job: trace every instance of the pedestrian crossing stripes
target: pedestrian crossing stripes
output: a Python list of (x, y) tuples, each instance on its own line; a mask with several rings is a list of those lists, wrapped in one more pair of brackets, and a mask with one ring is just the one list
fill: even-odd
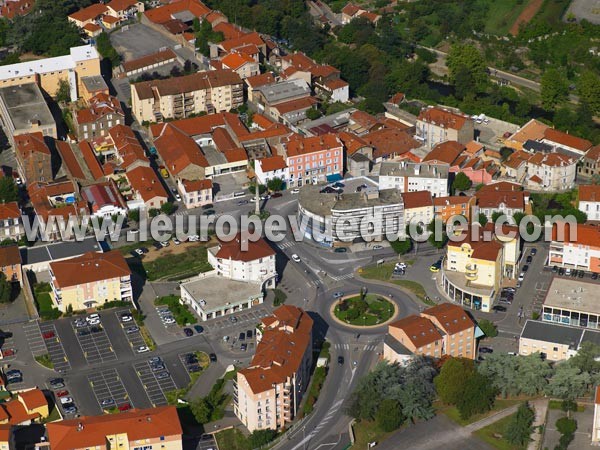
[(365, 344), (357, 345), (350, 344), (344, 343), (346, 344), (335, 344), (334, 347), (337, 350), (350, 350), (351, 346), (355, 349), (360, 348), (364, 351), (374, 351), (377, 349), (378, 343), (371, 343), (364, 345)]
[(177, 216), (185, 216), (189, 214), (190, 213), (186, 210), (182, 211), (180, 211), (175, 213), (174, 215)]
[(293, 247), (296, 243), (294, 242), (283, 242), (277, 244), (277, 247), (282, 250), (284, 249)]
[(336, 276), (332, 276), (331, 278), (336, 281), (339, 281), (353, 278), (354, 276), (354, 274), (353, 273), (349, 273), (347, 274)]

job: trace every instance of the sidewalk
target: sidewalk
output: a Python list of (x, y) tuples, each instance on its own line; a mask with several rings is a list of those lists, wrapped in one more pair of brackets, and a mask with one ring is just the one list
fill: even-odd
[(528, 450), (537, 450), (541, 448), (542, 444), (541, 440), (543, 436), (538, 427), (545, 425), (548, 408), (549, 400), (546, 398), (541, 398), (530, 402), (530, 406), (534, 408), (535, 412), (535, 418), (532, 426), (535, 430), (531, 437), (531, 441), (528, 446)]

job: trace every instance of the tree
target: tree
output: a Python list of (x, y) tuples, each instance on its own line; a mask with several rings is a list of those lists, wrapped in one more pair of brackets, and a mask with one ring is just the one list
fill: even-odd
[[(250, 194), (254, 195), (256, 192), (256, 183), (254, 182), (249, 185), (248, 190), (250, 193)], [(264, 194), (262, 193), (266, 192), (267, 187), (261, 184), (259, 184), (259, 194)]]
[(306, 118), (310, 120), (314, 120), (318, 119), (322, 115), (320, 111), (318, 109), (314, 108), (311, 108), (306, 111)]
[(517, 226), (520, 225), (521, 220), (526, 216), (526, 214), (522, 212), (515, 212), (513, 215), (513, 219), (515, 223)]
[(59, 80), (59, 86), (55, 94), (55, 97), (58, 102), (69, 102), (71, 98), (69, 81), (64, 79), (60, 79), (62, 80)]
[(494, 211), (492, 214), (492, 221), (495, 225), (497, 223), (498, 219), (504, 215), (502, 212), (498, 211)]
[(486, 336), (487, 337), (496, 337), (498, 334), (497, 328), (495, 324), (489, 320), (485, 319), (478, 321), (479, 326)]
[(583, 372), (578, 368), (565, 363), (557, 365), (555, 371), (554, 375), (550, 380), (546, 388), (546, 394), (563, 399), (574, 399), (584, 395), (588, 388), (591, 382), (591, 378), (589, 372)]
[(403, 255), (411, 251), (412, 247), (412, 240), (407, 238), (403, 240), (399, 239), (395, 241), (390, 242), (390, 245), (395, 252), (400, 255)]
[(541, 97), (543, 105), (546, 109), (553, 110), (557, 104), (561, 103), (567, 100), (569, 91), (567, 79), (556, 69), (552, 68), (545, 71), (541, 79)]
[(555, 424), (557, 429), (561, 434), (565, 435), (574, 434), (577, 429), (577, 422), (573, 419), (566, 417), (562, 417), (557, 420)]
[(577, 82), (577, 91), (581, 101), (586, 102), (589, 106), (593, 113), (597, 114), (600, 113), (600, 76), (595, 71), (589, 70), (585, 70), (581, 74)]
[(258, 448), (265, 445), (274, 440), (278, 433), (274, 430), (268, 429), (263, 430), (256, 430), (251, 433), (248, 439), (250, 444), (251, 444), (251, 448)]
[(478, 221), (479, 223), (482, 227), (486, 225), (488, 222), (487, 216), (483, 213), (480, 212), (478, 215)]
[(465, 420), (476, 414), (480, 414), (489, 411), (493, 406), (495, 397), (497, 392), (493, 385), (492, 380), (476, 371), (467, 381), (462, 394), (459, 398), (456, 406), (462, 419)]
[(284, 182), (281, 178), (277, 177), (271, 179), (267, 182), (267, 186), (270, 191), (275, 192), (281, 191), (283, 188)]
[(200, 399), (190, 402), (190, 409), (195, 418), (198, 423), (203, 424), (207, 423), (210, 421), (212, 413), (212, 408), (208, 401), (204, 398), (198, 398)]
[(391, 399), (384, 399), (381, 403), (375, 416), (376, 423), (381, 430), (385, 432), (390, 432), (395, 430), (401, 426), (404, 420), (402, 413), (402, 406), (399, 401)]
[(465, 389), (465, 385), (469, 380), (475, 371), (475, 367), (472, 360), (464, 358), (450, 358), (445, 362), (440, 371), (439, 375), (435, 377), (434, 382), (438, 396), (444, 403), (453, 405), (457, 404)]
[(102, 56), (110, 61), (113, 67), (115, 67), (119, 65), (121, 58), (119, 54), (112, 45), (112, 44), (108, 35), (106, 32), (102, 32), (96, 39), (96, 46), (98, 51)]
[(462, 172), (459, 172), (455, 177), (452, 184), (452, 188), (453, 192), (461, 191), (461, 192), (469, 190), (472, 186), (472, 182), (469, 177)]
[(505, 429), (506, 430), (503, 436), (508, 442), (516, 446), (524, 446), (528, 441), (533, 430), (532, 426), (535, 416), (535, 414), (527, 402), (520, 405), (516, 413), (512, 417)]
[(567, 412), (567, 417), (570, 417), (571, 413), (577, 411), (578, 407), (577, 403), (575, 401), (566, 399), (568, 400), (563, 400), (561, 404), (561, 410), (565, 412)]
[(153, 218), (158, 216), (161, 212), (160, 209), (154, 208), (150, 208), (148, 212), (149, 216), (149, 217)]
[(160, 208), (161, 212), (165, 214), (166, 215), (170, 215), (178, 208), (171, 202), (167, 202), (163, 204), (162, 204)]
[(7, 279), (4, 273), (0, 271), (0, 303), (4, 304), (11, 302), (12, 289), (12, 285)]
[(2, 177), (0, 180), (0, 203), (7, 203), (11, 202), (18, 201), (19, 197), (18, 187), (12, 178), (13, 177)]
[(128, 216), (129, 220), (136, 222), (139, 222), (140, 218), (140, 213), (139, 209), (133, 209), (128, 211)]
[(600, 346), (591, 342), (583, 342), (576, 355), (569, 360), (569, 364), (580, 369), (582, 372), (597, 373), (600, 371)]
[(474, 46), (466, 44), (457, 44), (452, 46), (448, 55), (446, 62), (449, 72), (451, 82), (456, 86), (457, 81), (464, 84), (466, 80), (475, 89), (479, 91), (485, 87), (488, 81), (487, 66), (482, 54)]

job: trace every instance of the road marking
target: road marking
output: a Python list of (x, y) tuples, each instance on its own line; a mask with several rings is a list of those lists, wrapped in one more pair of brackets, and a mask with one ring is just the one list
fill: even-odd
[(279, 249), (284, 250), (284, 249), (293, 247), (293, 246), (297, 244), (295, 243), (297, 242), (290, 241), (286, 242), (278, 243), (277, 246)]
[(331, 276), (332, 279), (336, 281), (339, 281), (353, 278), (354, 276), (354, 274), (353, 273), (349, 273), (347, 274), (336, 276)]

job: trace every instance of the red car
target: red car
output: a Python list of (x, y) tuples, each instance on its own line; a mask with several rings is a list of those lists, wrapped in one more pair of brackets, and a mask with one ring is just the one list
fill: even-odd
[(129, 403), (125, 403), (125, 404), (118, 406), (118, 410), (122, 412), (123, 412), (127, 411), (131, 409), (131, 405)]
[(2, 353), (3, 357), (15, 356), (15, 350), (11, 348), (11, 349), (2, 350)]
[(60, 398), (60, 397), (64, 397), (68, 395), (70, 393), (66, 390), (61, 390), (57, 392), (56, 391), (56, 396)]
[(50, 339), (55, 337), (55, 333), (52, 331), (49, 331), (42, 333), (42, 337), (45, 339)]

